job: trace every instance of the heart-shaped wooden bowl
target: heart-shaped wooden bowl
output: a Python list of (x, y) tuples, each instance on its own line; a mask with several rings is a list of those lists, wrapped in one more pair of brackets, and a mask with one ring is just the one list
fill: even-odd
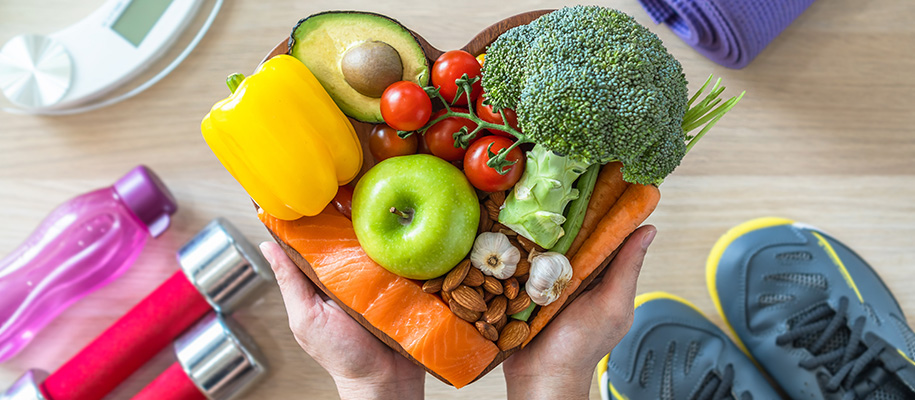
[[(446, 383), (451, 383), (415, 359), (395, 340), (371, 324), (359, 313), (348, 307), (336, 297), (334, 293), (327, 289), (317, 276), (311, 266), (302, 255), (271, 230), (271, 234), (294, 262), (327, 296), (333, 299), (350, 315), (364, 327), (389, 346), (426, 369), (431, 374)], [(511, 28), (529, 23), (552, 10), (538, 10), (520, 14), (507, 18), (492, 25), (482, 31), (461, 48), (475, 56), (483, 52), (496, 38)], [(368, 147), (368, 136), (374, 125), (350, 119), (363, 145), (364, 161), (359, 177), (375, 164)], [(582, 283), (563, 305), (563, 308), (573, 301), (594, 279), (600, 275), (615, 255), (615, 251), (589, 276)], [(423, 49), (431, 67), (434, 62), (443, 52), (429, 44), (421, 35), (411, 31)], [(492, 361), (474, 380), (478, 379), (496, 367), (520, 347), (506, 351), (501, 351)], [(266, 56), (262, 62), (281, 54), (289, 53), (288, 40), (284, 39)]]

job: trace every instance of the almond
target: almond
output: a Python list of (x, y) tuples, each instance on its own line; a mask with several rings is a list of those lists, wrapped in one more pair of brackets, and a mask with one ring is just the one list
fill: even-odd
[(449, 302), (449, 306), (451, 310), (455, 315), (464, 320), (468, 322), (473, 323), (480, 319), (481, 313), (470, 310), (463, 306), (459, 304), (456, 300), (452, 298)]
[(484, 299), (484, 304), (485, 302), (485, 292), (482, 287), (478, 286), (472, 288), (479, 294), (482, 299)]
[(526, 257), (522, 257), (519, 261), (516, 268), (515, 272), (513, 274), (514, 277), (525, 275), (529, 273), (531, 267), (531, 263), (527, 259)]
[(501, 204), (497, 204), (489, 198), (483, 203), (486, 210), (490, 219), (494, 221), (498, 221), (499, 217), (500, 210)]
[(490, 324), (494, 324), (504, 317), (508, 302), (507, 298), (503, 296), (496, 296), (490, 303), (487, 309), (482, 316), (482, 320)]
[(490, 293), (499, 294), (503, 294), (503, 286), (497, 278), (490, 276), (485, 276), (482, 284), (482, 288), (486, 291)]
[(490, 324), (483, 321), (478, 321), (474, 324), (483, 337), (491, 341), (497, 341), (499, 337), (499, 332)]
[(506, 199), (506, 193), (505, 191), (502, 191), (498, 192), (494, 192), (489, 195), (488, 200), (493, 202), (500, 207), (503, 205)]
[(518, 280), (514, 277), (510, 277), (503, 282), (503, 293), (508, 299), (512, 299), (516, 298), (520, 290), (520, 286)]
[(451, 299), (452, 299), (451, 292), (449, 291), (441, 291), (441, 293), (440, 293), (443, 300), (446, 304), (450, 303)]
[(485, 292), (484, 295), (484, 301), (488, 304), (489, 304), (491, 300), (497, 296), (497, 295), (490, 292)]
[(525, 290), (521, 290), (515, 298), (510, 300), (507, 305), (506, 314), (511, 315), (518, 313), (526, 309), (530, 305), (531, 301), (530, 297), (527, 294)]
[(444, 277), (438, 277), (424, 282), (422, 288), (424, 293), (436, 293), (442, 290), (443, 283), (444, 281)]
[[(499, 231), (499, 232), (504, 234), (511, 239), (512, 239), (517, 236), (517, 232), (505, 227), (502, 227)], [(518, 244), (516, 240), (512, 240), (512, 242), (517, 248), (521, 249), (520, 245)]]
[(474, 268), (470, 268), (467, 275), (463, 281), (463, 284), (469, 286), (474, 287), (482, 285), (484, 282), (484, 276), (481, 270)]
[(502, 316), (496, 323), (492, 324), (498, 331), (502, 330), (506, 324), (509, 318), (505, 315), (503, 314)]
[(482, 294), (467, 286), (461, 285), (451, 293), (453, 299), (459, 304), (472, 311), (481, 312), (486, 311), (487, 307)]
[(467, 275), (471, 267), (471, 263), (469, 259), (465, 259), (449, 272), (444, 279), (442, 290), (449, 291), (453, 291), (460, 285)]
[(491, 229), (493, 224), (493, 220), (489, 216), (489, 214), (484, 205), (481, 202), (480, 206), (481, 210), (480, 215), (480, 220), (478, 230), (478, 232), (487, 232)]
[(498, 220), (494, 220), (494, 223), (490, 229), (490, 232), (500, 232), (505, 229), (504, 225), (500, 224), (501, 223), (495, 222)]
[(523, 321), (517, 320), (513, 320), (506, 325), (501, 331), (497, 342), (498, 346), (502, 351), (506, 351), (512, 349), (521, 345), (527, 338), (530, 333), (530, 327)]

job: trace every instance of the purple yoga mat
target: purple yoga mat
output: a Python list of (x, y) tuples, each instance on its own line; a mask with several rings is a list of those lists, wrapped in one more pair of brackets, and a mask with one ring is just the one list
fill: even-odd
[(665, 23), (686, 42), (702, 54), (725, 67), (734, 68), (742, 68), (749, 64), (763, 49), (811, 4), (814, 0), (639, 0), (655, 23)]

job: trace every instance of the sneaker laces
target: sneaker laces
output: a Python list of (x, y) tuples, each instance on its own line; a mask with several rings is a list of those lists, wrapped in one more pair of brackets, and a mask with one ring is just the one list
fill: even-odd
[[(849, 301), (846, 297), (841, 297), (837, 311), (833, 309), (825, 303), (819, 305), (797, 320), (789, 330), (775, 339), (779, 346), (793, 344), (797, 347), (805, 347), (815, 356), (802, 360), (799, 364), (803, 369), (812, 370), (825, 365), (833, 374), (825, 386), (826, 391), (835, 392), (841, 387), (847, 388), (842, 400), (852, 400), (856, 398), (865, 398), (876, 390), (889, 376), (890, 371), (886, 370), (880, 363), (873, 363), (882, 352), (888, 348), (886, 343), (880, 340), (869, 346), (865, 345), (862, 339), (866, 320), (863, 316), (856, 318), (852, 324), (847, 324), (847, 316)], [(796, 341), (809, 338), (816, 338), (808, 346), (797, 346)], [(856, 383), (866, 369), (868, 373), (865, 376), (867, 382)], [(847, 342), (843, 343), (844, 339), (840, 334), (844, 335), (843, 328), (848, 331)], [(836, 343), (837, 339), (840, 343), (838, 346), (827, 346), (828, 343)]]
[(705, 379), (705, 383), (702, 389), (694, 399), (709, 400), (730, 400), (734, 399), (731, 392), (734, 380), (734, 369), (732, 364), (727, 364), (723, 372), (720, 376), (713, 371), (709, 372)]

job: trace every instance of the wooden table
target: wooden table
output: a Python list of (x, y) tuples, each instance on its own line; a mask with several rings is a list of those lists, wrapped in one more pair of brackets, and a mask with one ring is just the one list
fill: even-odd
[[(747, 96), (690, 155), (662, 187), (662, 202), (650, 221), (660, 229), (643, 270), (639, 292), (666, 290), (688, 298), (719, 324), (704, 282), (704, 259), (717, 237), (736, 224), (761, 215), (783, 216), (814, 224), (842, 239), (875, 266), (908, 313), (915, 312), (912, 267), (915, 263), (915, 65), (915, 3), (907, 0), (833, 0), (816, 2), (745, 70), (727, 70), (697, 54), (663, 26), (654, 26), (635, 1), (614, 0), (600, 2), (627, 11), (660, 35), (672, 53), (681, 60), (694, 91), (710, 72), (724, 78), (731, 94), (746, 88)], [(198, 123), (214, 102), (228, 96), (223, 77), (234, 72), (251, 72), (263, 56), (288, 33), (298, 18), (326, 9), (361, 9), (391, 15), (442, 49), (459, 48), (474, 34), (495, 21), (525, 10), (561, 7), (568, 1), (501, 2), (470, 0), (458, 8), (454, 2), (436, 2), (419, 7), (364, 0), (273, 1), (229, 0), (197, 50), (167, 78), (133, 99), (102, 110), (67, 117), (38, 117), (0, 113), (0, 256), (12, 252), (54, 206), (79, 193), (107, 185), (139, 162), (151, 166), (174, 192), (181, 207), (166, 235), (150, 242), (134, 266), (117, 281), (79, 301), (46, 327), (22, 353), (0, 366), (0, 388), (5, 388), (28, 367), (54, 370), (177, 269), (173, 253), (215, 216), (227, 217), (255, 242), (269, 239), (243, 190), (217, 161), (200, 136)], [(235, 314), (264, 350), (272, 367), (271, 375), (245, 398), (256, 399), (335, 398), (336, 392), (330, 377), (297, 346), (287, 326), (285, 309), (274, 287), (261, 301)], [(50, 33), (87, 15), (103, 1), (16, 0), (0, 2), (0, 43), (22, 32)], [(499, 368), (477, 383), (459, 392), (430, 377), (426, 384), (428, 398), (504, 397), (504, 382)], [(129, 398), (174, 359), (165, 351), (111, 395), (113, 399)], [(591, 398), (599, 398), (595, 385)]]

